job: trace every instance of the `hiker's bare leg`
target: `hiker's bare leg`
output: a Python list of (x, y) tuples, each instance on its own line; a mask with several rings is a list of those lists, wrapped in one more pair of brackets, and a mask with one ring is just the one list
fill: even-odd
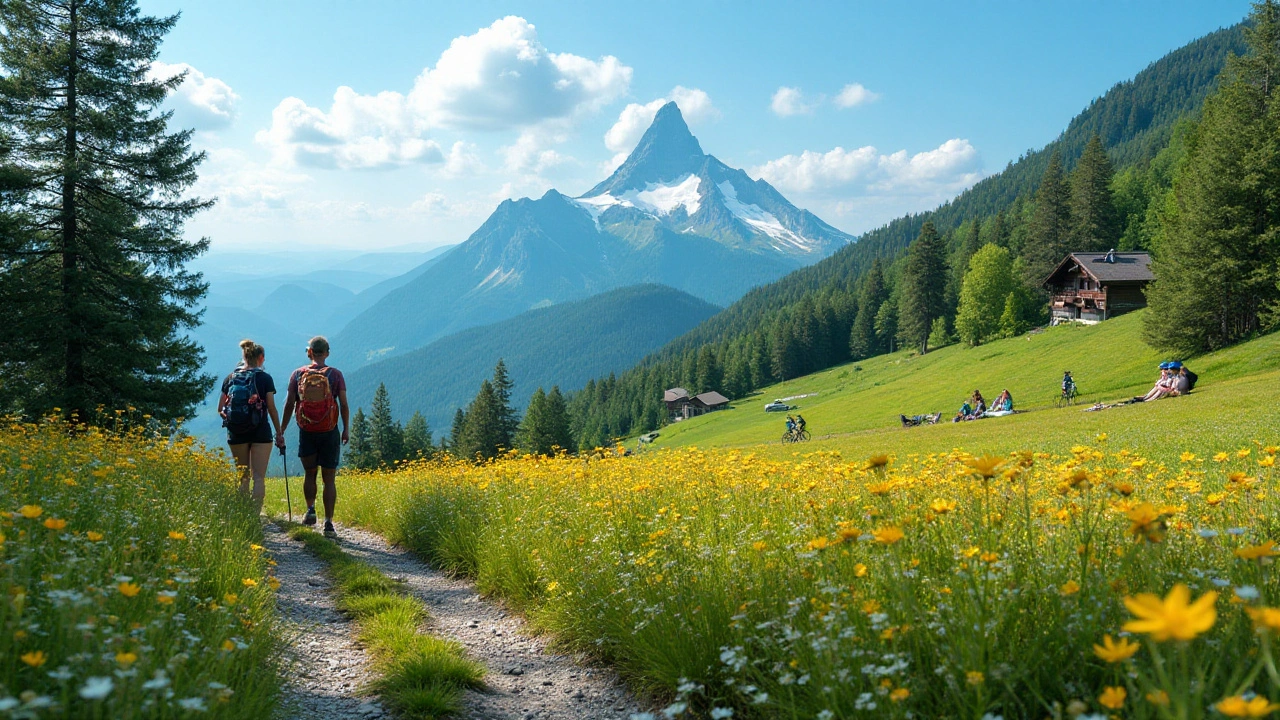
[(317, 492), (316, 480), (319, 468), (316, 464), (316, 455), (311, 455), (300, 458), (301, 463), (304, 469), (304, 483), (303, 488), (304, 496), (308, 508), (314, 508)]
[[(249, 463), (253, 479), (252, 498), (259, 513), (261, 511), (265, 496), (265, 479), (273, 446), (269, 443), (256, 443), (249, 446)], [(248, 491), (247, 482), (242, 479), (242, 492)]]
[(236, 467), (239, 472), (239, 490), (242, 494), (249, 495), (249, 480), (251, 472), (250, 457), (250, 444), (246, 443), (228, 445), (235, 462)]
[(323, 500), (326, 522), (331, 522), (333, 518), (337, 495), (336, 486), (336, 468), (322, 468), (321, 472), (324, 485), (323, 496)]

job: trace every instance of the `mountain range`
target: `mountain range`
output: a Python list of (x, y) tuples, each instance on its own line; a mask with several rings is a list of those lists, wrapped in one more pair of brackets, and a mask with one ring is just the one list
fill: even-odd
[(638, 283), (663, 283), (717, 305), (729, 304), (752, 288), (822, 259), (856, 239), (791, 204), (767, 182), (754, 179), (705, 153), (688, 128), (675, 102), (663, 106), (631, 155), (606, 180), (576, 199), (552, 189), (538, 199), (505, 200), (469, 239), (350, 321), (333, 342), (353, 353), (358, 364), (409, 351), (460, 330), (501, 320), (522, 312)]

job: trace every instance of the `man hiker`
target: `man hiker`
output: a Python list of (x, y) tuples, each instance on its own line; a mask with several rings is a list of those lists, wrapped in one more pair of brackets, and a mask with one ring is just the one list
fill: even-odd
[[(344, 377), (340, 371), (326, 365), (330, 345), (324, 336), (315, 336), (310, 341), (305, 351), (311, 363), (296, 370), (290, 375), (283, 421), (276, 439), (277, 446), (284, 447), (284, 432), (295, 412), (299, 427), (298, 455), (305, 472), (303, 491), (308, 508), (303, 521), (303, 525), (314, 525), (317, 521), (315, 509), (317, 470), (322, 477), (324, 485), (323, 498), (325, 517), (323, 532), (326, 537), (335, 538), (336, 532), (332, 524), (337, 493), (335, 482), (341, 447), (349, 441), (349, 408)], [(342, 425), (341, 433), (337, 426), (340, 414)]]

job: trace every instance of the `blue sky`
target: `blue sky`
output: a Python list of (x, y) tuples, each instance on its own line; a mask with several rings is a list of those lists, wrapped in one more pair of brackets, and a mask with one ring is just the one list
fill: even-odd
[(1057, 135), (1088, 102), (1174, 48), (1247, 15), (1246, 1), (1184, 2), (959, 3), (567, 2), (274, 2), (139, 0), (144, 13), (184, 15), (163, 46), (158, 73), (190, 68), (187, 84), (172, 101), (177, 121), (197, 129), (196, 145), (210, 153), (198, 190), (220, 198), (219, 206), (190, 223), (191, 234), (211, 236), (215, 249), (427, 247), (463, 241), (504, 198), (540, 195), (551, 187), (576, 196), (602, 179), (634, 143), (661, 100), (676, 99), (706, 151), (773, 183), (794, 202), (855, 235), (909, 211), (928, 209)]

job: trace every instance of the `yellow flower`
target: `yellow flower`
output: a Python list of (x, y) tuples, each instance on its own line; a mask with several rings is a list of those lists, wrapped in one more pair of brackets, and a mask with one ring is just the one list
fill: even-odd
[(1081, 588), (1077, 581), (1071, 580), (1061, 586), (1059, 589), (1060, 594), (1064, 596), (1069, 596), (1078, 593)]
[(1144, 502), (1126, 512), (1126, 514), (1131, 523), (1128, 533), (1135, 536), (1144, 537), (1147, 541), (1155, 543), (1163, 540), (1167, 531), (1167, 518), (1170, 513), (1156, 509), (1151, 503)]
[(177, 596), (177, 592), (173, 591), (162, 591), (157, 594), (156, 599), (158, 603), (167, 605), (173, 603)]
[(37, 650), (37, 651), (28, 652), (20, 656), (21, 661), (27, 665), (33, 667), (39, 667), (46, 663), (47, 657), (45, 653)]
[(956, 508), (956, 502), (943, 500), (939, 499), (932, 502), (928, 507), (935, 513), (941, 515), (954, 511)]
[(1260, 459), (1258, 463), (1260, 467), (1273, 467), (1275, 463), (1275, 456), (1271, 455), (1265, 457)]
[(1277, 550), (1275, 542), (1271, 540), (1267, 541), (1259, 545), (1240, 548), (1235, 550), (1234, 553), (1237, 557), (1248, 560), (1262, 559), (1280, 555), (1280, 551)]
[(1117, 642), (1109, 635), (1104, 635), (1103, 645), (1093, 645), (1094, 654), (1101, 659), (1109, 663), (1117, 663), (1128, 659), (1134, 655), (1140, 647), (1139, 643), (1131, 642), (1126, 638), (1122, 638)]
[(46, 528), (53, 530), (63, 530), (67, 525), (67, 521), (63, 519), (47, 518), (43, 524)]
[(35, 519), (39, 517), (43, 514), (43, 509), (37, 505), (24, 505), (18, 511), (21, 516), (27, 519)]
[(890, 700), (894, 702), (900, 702), (906, 699), (911, 695), (908, 689), (904, 687), (899, 687), (891, 692), (889, 695)]
[(1206, 504), (1212, 507), (1218, 505), (1225, 499), (1225, 495), (1221, 493), (1210, 493), (1205, 498)]
[(1223, 699), (1214, 706), (1221, 713), (1229, 717), (1255, 718), (1266, 717), (1280, 708), (1280, 704), (1272, 703), (1264, 696), (1256, 696), (1246, 701), (1243, 696), (1233, 696)]
[(265, 547), (257, 544), (251, 544), (250, 547), (252, 551), (259, 552), (265, 550)]
[(883, 482), (879, 483), (872, 483), (867, 486), (867, 490), (870, 494), (878, 496), (886, 495), (894, 489), (895, 485), (893, 482)]
[(234, 651), (236, 649), (236, 645), (229, 639), (223, 642), (221, 646), (221, 650), (228, 652)]
[(243, 586), (251, 588), (255, 587), (259, 584), (256, 580), (249, 578), (244, 578), (242, 581)]
[(92, 542), (99, 542), (104, 539), (104, 535), (102, 533), (94, 531), (88, 531), (85, 536)]
[(1225, 452), (1219, 452), (1214, 455), (1213, 460), (1220, 463), (1225, 462), (1230, 459), (1229, 454)]
[(994, 563), (998, 561), (1000, 557), (998, 553), (992, 552), (985, 552), (980, 556), (980, 560), (989, 564)]
[(1251, 449), (1244, 448), (1239, 450), (1238, 450), (1236, 454), (1239, 459), (1247, 458), (1251, 453)]
[(1192, 462), (1196, 460), (1197, 456), (1193, 453), (1188, 451), (1184, 451), (1180, 456), (1181, 463)]
[(1123, 598), (1125, 605), (1136, 618), (1124, 624), (1123, 629), (1129, 632), (1148, 634), (1155, 640), (1161, 642), (1171, 639), (1180, 640), (1191, 640), (1212, 628), (1216, 620), (1216, 611), (1214, 607), (1218, 593), (1210, 591), (1191, 603), (1189, 587), (1178, 582), (1163, 600), (1152, 593), (1143, 593), (1136, 596)]
[(186, 538), (185, 534), (181, 532), (175, 531), (169, 531), (167, 536), (171, 539), (176, 540), (185, 540)]
[(821, 550), (826, 548), (831, 544), (829, 539), (825, 537), (818, 537), (809, 541), (806, 546), (808, 550)]
[(904, 536), (902, 530), (895, 526), (886, 526), (876, 530), (872, 533), (876, 542), (887, 544), (893, 544), (901, 540)]
[(238, 603), (239, 599), (238, 595), (234, 593), (226, 593), (224, 596), (224, 604), (228, 606), (233, 606)]
[(1163, 690), (1156, 690), (1146, 694), (1145, 697), (1149, 702), (1159, 706), (1167, 706), (1169, 703), (1169, 696), (1167, 692)]
[(860, 610), (865, 614), (870, 615), (879, 612), (881, 608), (881, 604), (876, 600), (872, 599), (863, 603)]
[(137, 661), (138, 657), (134, 652), (120, 652), (115, 655), (115, 661), (126, 669), (131, 665)]
[(757, 541), (752, 544), (753, 551), (761, 552), (767, 549), (768, 543), (764, 541)]
[(968, 671), (966, 674), (966, 683), (975, 687), (984, 683), (985, 677), (983, 673), (978, 671)]
[(1123, 708), (1127, 694), (1126, 690), (1122, 687), (1116, 686), (1107, 686), (1098, 699), (1099, 703), (1105, 707), (1113, 710)]
[(998, 474), (999, 468), (1007, 462), (1007, 458), (999, 456), (987, 455), (985, 456), (971, 458), (964, 463), (972, 470), (972, 473), (988, 479)]
[(854, 567), (854, 576), (857, 578), (861, 578), (867, 576), (868, 572), (868, 568), (865, 564), (857, 563)]
[(268, 585), (270, 589), (274, 591), (279, 589), (281, 585), (280, 581), (274, 576), (270, 576), (267, 580)]
[(1246, 608), (1246, 611), (1254, 622), (1256, 628), (1260, 630), (1267, 630), (1280, 633), (1280, 608), (1261, 607), (1259, 608)]
[(890, 456), (887, 454), (877, 454), (870, 456), (867, 460), (866, 465), (867, 469), (881, 468), (889, 464), (890, 460)]
[(117, 585), (118, 591), (126, 597), (131, 598), (139, 594), (141, 589), (139, 585), (131, 582), (123, 582)]

